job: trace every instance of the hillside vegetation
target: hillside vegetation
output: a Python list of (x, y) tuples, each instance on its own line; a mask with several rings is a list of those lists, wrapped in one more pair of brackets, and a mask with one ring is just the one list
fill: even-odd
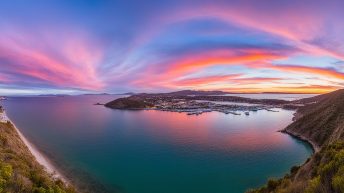
[(299, 134), (307, 138), (315, 143), (321, 147), (327, 144), (338, 141), (340, 139), (344, 140), (344, 90), (340, 90), (327, 94), (319, 96), (312, 98), (319, 101), (313, 101), (313, 103), (306, 106), (298, 110), (298, 119), (288, 126), (285, 130), (292, 133)]
[(152, 104), (145, 101), (141, 98), (136, 96), (129, 96), (131, 97), (121, 98), (117, 99), (106, 104), (104, 105), (107, 107), (115, 109), (139, 109), (148, 108), (153, 106)]
[(56, 179), (45, 171), (43, 167), (37, 162), (23, 142), (21, 140), (18, 134), (13, 126), (10, 122), (4, 123), (0, 122), (0, 193), (74, 193), (75, 191), (72, 187), (68, 186), (60, 180)]
[(344, 193), (344, 90), (339, 90), (331, 93), (303, 100), (302, 101), (309, 104), (299, 109), (296, 115), (296, 120), (285, 129), (285, 132), (307, 139), (321, 149), (318, 151), (301, 166), (294, 166), (288, 175), (281, 179), (272, 179), (264, 186), (258, 189), (247, 191), (250, 193)]

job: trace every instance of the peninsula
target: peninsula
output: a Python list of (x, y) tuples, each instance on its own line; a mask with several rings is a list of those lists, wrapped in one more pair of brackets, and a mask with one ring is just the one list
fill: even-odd
[(302, 101), (288, 101), (276, 99), (256, 99), (234, 96), (229, 96), (225, 93), (220, 91), (195, 91), (186, 90), (182, 91), (168, 93), (146, 94), (139, 94), (117, 99), (104, 105), (107, 107), (115, 109), (125, 109), (138, 110), (142, 109), (167, 111), (178, 112), (184, 112), (190, 115), (198, 115), (207, 112), (215, 111), (229, 114), (240, 115), (243, 111), (247, 116), (250, 111), (257, 111), (262, 110), (275, 111), (274, 108), (295, 109), (304, 105)]

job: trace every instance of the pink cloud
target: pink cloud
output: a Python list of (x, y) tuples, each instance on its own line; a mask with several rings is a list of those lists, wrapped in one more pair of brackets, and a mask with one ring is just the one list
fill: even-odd
[(165, 68), (161, 69), (159, 67), (153, 66), (147, 68), (141, 76), (130, 83), (136, 86), (144, 86), (148, 87), (161, 86), (165, 86), (169, 85), (174, 81), (179, 78), (185, 75), (194, 73), (206, 68), (214, 66), (233, 66), (237, 65), (242, 66), (256, 66), (256, 62), (266, 62), (271, 61), (277, 59), (283, 59), (287, 56), (277, 54), (262, 50), (249, 49), (244, 52), (239, 54), (234, 52), (230, 50), (213, 50), (208, 52), (207, 54), (199, 55), (198, 54), (190, 56), (190, 55), (183, 58), (176, 59), (172, 62), (160, 65)]
[(210, 76), (194, 78), (184, 79), (176, 81), (171, 83), (171, 86), (197, 86), (212, 83), (224, 82), (225, 81), (231, 80), (234, 78), (236, 78), (242, 76), (242, 74), (232, 74), (230, 75), (226, 75)]
[(317, 75), (325, 77), (338, 79), (340, 80), (344, 80), (344, 73), (338, 71), (334, 69), (327, 68), (313, 67), (304, 66), (296, 65), (278, 65), (270, 64), (266, 64), (258, 67), (259, 68), (265, 68), (282, 71), (283, 72), (290, 72), (294, 73), (303, 74), (305, 73), (310, 74)]
[[(100, 62), (102, 56), (98, 50), (96, 51), (85, 41), (80, 38), (74, 37), (58, 37), (61, 39), (61, 43), (53, 42), (49, 42), (49, 40), (28, 34), (22, 35), (24, 34), (19, 35), (15, 32), (10, 32), (2, 34), (2, 38), (0, 38), (0, 56), (5, 59), (6, 64), (2, 64), (3, 68), (2, 70), (12, 74), (10, 76), (16, 76), (17, 81), (21, 80), (25, 83), (25, 79), (23, 76), (31, 77), (41, 81), (42, 84), (48, 84), (57, 86), (78, 88), (82, 89), (97, 90), (102, 89), (104, 86), (98, 75), (96, 73), (96, 67)], [(43, 44), (38, 44), (37, 46), (28, 44), (28, 42), (39, 42), (41, 41), (48, 41)], [(52, 50), (50, 46), (48, 46), (49, 43), (55, 45), (51, 45), (55, 48)], [(62, 45), (64, 49), (59, 49)]]
[[(340, 34), (344, 33), (344, 26), (337, 26), (339, 21), (326, 11), (330, 10), (341, 11), (336, 7), (336, 3), (321, 3), (320, 5), (312, 2), (293, 2), (295, 6), (275, 6), (269, 4), (275, 4), (268, 1), (264, 2), (259, 1), (241, 2), (239, 3), (231, 3), (230, 5), (212, 4), (208, 4), (200, 6), (195, 5), (191, 10), (189, 7), (172, 9), (169, 12), (158, 17), (149, 24), (147, 29), (141, 33), (136, 42), (137, 45), (142, 45), (151, 41), (167, 27), (176, 23), (198, 19), (207, 18), (211, 18), (231, 24), (235, 24), (244, 28), (261, 31), (271, 35), (283, 38), (287, 42), (301, 49), (310, 54), (335, 57), (340, 59), (344, 59), (344, 54), (340, 49), (339, 45), (337, 50), (333, 46)], [(327, 47), (313, 43), (319, 39), (325, 39), (331, 42), (332, 47)], [(336, 26), (333, 30), (325, 29), (330, 23)], [(264, 10), (264, 6), (272, 6), (268, 11)]]

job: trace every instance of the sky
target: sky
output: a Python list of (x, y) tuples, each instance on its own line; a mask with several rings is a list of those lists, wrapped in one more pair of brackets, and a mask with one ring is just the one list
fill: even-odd
[(0, 0), (0, 95), (52, 94), (112, 93), (135, 92), (163, 92), (188, 89), (199, 90), (220, 90), (230, 92), (253, 93), (266, 92), (325, 93), (344, 87), (344, 1), (340, 0), (323, 1), (317, 0), (196, 0), (146, 0), (108, 0)]

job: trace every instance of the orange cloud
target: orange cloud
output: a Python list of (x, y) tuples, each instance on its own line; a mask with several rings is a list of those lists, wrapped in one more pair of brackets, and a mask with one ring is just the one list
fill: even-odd
[(246, 78), (238, 78), (244, 74), (232, 74), (234, 75), (229, 75), (211, 76), (195, 78), (185, 79), (173, 82), (168, 86), (170, 87), (183, 86), (194, 87), (199, 86), (216, 83), (237, 84), (257, 84), (267, 82), (272, 82), (280, 80), (284, 80), (281, 78), (266, 78), (262, 77)]
[(244, 88), (223, 88), (219, 90), (221, 90), (229, 92), (248, 93), (253, 93), (272, 92), (291, 93), (296, 93), (315, 94), (321, 94), (331, 92), (338, 89), (339, 89), (343, 88), (338, 86), (317, 85), (316, 85), (306, 85), (302, 86), (278, 86), (266, 88), (267, 87), (262, 88), (258, 87)]
[(252, 53), (247, 53), (242, 55), (236, 56), (228, 56), (230, 57), (218, 56), (198, 57), (183, 59), (171, 65), (171, 66), (168, 70), (168, 74), (173, 75), (179, 74), (183, 74), (188, 72), (198, 70), (201, 68), (209, 67), (215, 65), (232, 65), (236, 64), (241, 65), (247, 65), (252, 62), (265, 61), (269, 61), (277, 59), (281, 59), (285, 57), (265, 52), (250, 52)]
[(211, 76), (195, 78), (185, 79), (177, 81), (171, 84), (171, 85), (176, 86), (194, 86), (207, 84), (212, 83), (227, 81), (232, 79), (235, 78), (242, 76), (242, 74), (233, 74), (231, 75), (227, 75)]
[[(226, 76), (212, 76), (197, 78), (177, 80), (180, 77), (201, 70), (204, 68), (217, 65), (239, 65), (244, 66), (253, 70), (258, 69), (271, 69), (289, 73), (310, 74), (329, 78), (333, 78), (341, 80), (344, 80), (344, 73), (328, 68), (312, 67), (296, 65), (278, 65), (269, 63), (271, 60), (283, 58), (283, 56), (277, 56), (273, 54), (265, 53), (255, 54), (242, 56), (224, 57), (207, 56), (191, 57), (188, 59), (183, 59), (173, 64), (168, 68), (166, 73), (162, 73), (154, 76), (154, 73), (148, 73), (147, 79), (145, 78), (139, 80), (135, 80), (137, 85), (141, 85), (145, 87), (149, 87), (153, 88), (158, 86), (165, 88), (193, 87), (202, 86), (203, 89), (218, 89), (230, 83), (232, 87), (235, 85), (241, 85), (246, 87), (250, 86), (252, 88), (246, 89), (247, 88), (234, 90), (236, 88), (228, 88), (232, 91), (243, 92), (285, 92), (308, 93), (326, 93), (341, 88), (337, 86), (309, 86), (293, 87), (283, 86), (284, 84), (275, 81), (284, 80), (283, 78), (269, 78), (263, 77), (255, 78), (242, 78)], [(278, 87), (274, 84), (275, 87), (267, 87), (267, 85), (260, 83), (276, 83), (282, 85), (282, 87)], [(218, 85), (208, 85), (212, 83), (218, 83)]]
[(132, 84), (136, 86), (147, 86), (145, 87), (164, 86), (169, 85), (176, 79), (184, 75), (192, 73), (208, 67), (220, 65), (226, 66), (227, 65), (233, 65), (250, 66), (255, 67), (257, 62), (269, 62), (273, 60), (279, 59), (283, 59), (287, 56), (278, 55), (267, 51), (257, 50), (251, 49), (239, 55), (226, 50), (220, 50), (212, 51), (204, 55), (196, 55), (181, 59), (169, 64), (165, 64), (164, 66), (169, 66), (164, 71), (157, 73), (154, 68), (150, 68), (143, 74), (141, 78), (136, 80), (132, 81)]
[(235, 83), (242, 84), (255, 84), (267, 82), (272, 82), (281, 80), (285, 80), (282, 78), (269, 78), (259, 77), (256, 77), (252, 78), (243, 78), (233, 79), (230, 81)]
[(326, 68), (312, 67), (303, 66), (295, 65), (278, 65), (268, 64), (263, 67), (265, 67), (271, 69), (277, 70), (285, 72), (301, 73), (305, 73), (319, 75), (328, 77), (333, 78), (344, 80), (344, 73), (339, 72), (333, 69)]

